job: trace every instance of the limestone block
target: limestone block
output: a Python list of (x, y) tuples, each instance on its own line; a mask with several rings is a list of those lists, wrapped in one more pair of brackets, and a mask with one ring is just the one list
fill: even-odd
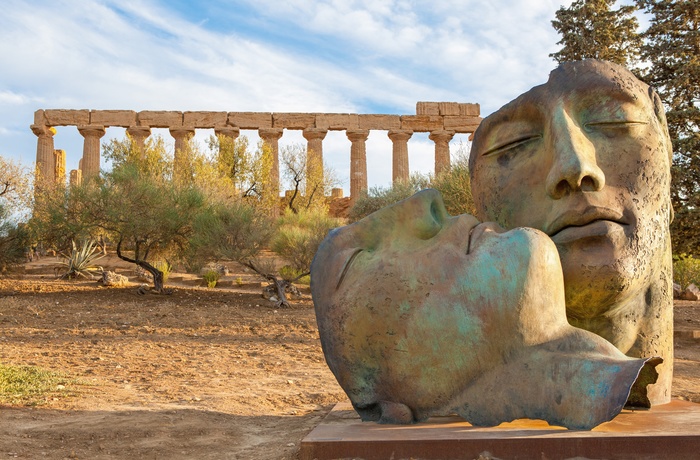
[(298, 129), (303, 129), (315, 127), (316, 119), (316, 115), (312, 113), (273, 113), (273, 127), (277, 128)]
[(444, 116), (446, 115), (453, 116), (457, 116), (461, 114), (460, 109), (460, 104), (456, 102), (438, 102), (439, 108), (439, 114)]
[(416, 102), (416, 115), (439, 115), (440, 113), (439, 106), (439, 102)]
[(227, 124), (231, 126), (238, 127), (241, 129), (247, 129), (272, 128), (272, 113), (266, 112), (229, 112), (228, 117)]
[(470, 133), (474, 132), (480, 123), (482, 118), (474, 116), (446, 116), (443, 118), (444, 128), (446, 130), (452, 130), (459, 133)]
[(105, 286), (110, 286), (119, 287), (127, 285), (129, 280), (126, 276), (117, 273), (112, 271), (102, 271), (102, 277), (97, 281), (101, 284)]
[(480, 105), (477, 103), (459, 103), (460, 111), (459, 115), (466, 116), (476, 116), (476, 117), (480, 116)]
[(90, 113), (90, 124), (94, 124), (106, 126), (112, 126), (127, 127), (136, 125), (136, 112), (129, 110), (92, 110)]
[(138, 125), (156, 128), (160, 128), (179, 127), (183, 126), (183, 116), (182, 112), (176, 111), (142, 111), (137, 114)]
[(694, 284), (690, 284), (681, 295), (681, 299), (683, 300), (696, 301), (700, 300), (700, 289)]
[(400, 115), (367, 114), (358, 114), (359, 129), (380, 130), (400, 129), (401, 127)]
[(46, 124), (45, 114), (43, 109), (40, 109), (35, 111), (34, 116), (34, 125), (45, 126)]
[(673, 283), (673, 298), (676, 299), (680, 299), (683, 292), (681, 285), (676, 283)]
[(405, 115), (400, 117), (401, 123), (401, 129), (412, 130), (416, 132), (426, 132), (443, 129), (443, 117), (434, 115)]
[(356, 129), (359, 127), (358, 114), (327, 113), (316, 114), (316, 127), (332, 130), (337, 130)]
[(184, 126), (192, 126), (196, 128), (216, 128), (225, 127), (227, 122), (228, 116), (228, 112), (198, 111), (187, 111), (183, 113)]
[(45, 124), (51, 126), (61, 126), (84, 125), (90, 124), (90, 119), (89, 110), (78, 110), (56, 109), (44, 110)]

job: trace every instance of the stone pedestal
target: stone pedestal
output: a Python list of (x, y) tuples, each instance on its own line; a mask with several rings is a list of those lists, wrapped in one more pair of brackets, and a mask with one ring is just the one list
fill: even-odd
[(644, 459), (668, 460), (697, 458), (700, 453), (700, 404), (676, 400), (647, 411), (634, 411), (624, 410), (616, 418), (589, 431), (572, 431), (559, 427), (549, 426), (545, 421), (519, 420), (491, 428), (476, 428), (457, 416), (435, 417), (426, 422), (413, 425), (382, 425), (372, 422), (361, 422), (349, 403), (339, 403), (331, 412), (301, 443), (299, 458), (303, 460), (347, 458), (376, 459), (476, 459), (480, 458), (561, 460), (574, 458), (635, 460)]
[(388, 136), (393, 143), (392, 150), (392, 156), (393, 160), (392, 167), (392, 179), (394, 183), (401, 181), (408, 181), (409, 177), (408, 148), (408, 141), (414, 132), (411, 130), (388, 130)]
[(351, 143), (350, 188), (350, 197), (354, 200), (362, 193), (366, 191), (368, 187), (366, 149), (366, 141), (369, 134), (369, 130), (347, 130), (346, 134)]
[(455, 131), (439, 130), (430, 133), (429, 137), (435, 144), (435, 176), (450, 168), (450, 156), (449, 143), (455, 135)]
[(84, 138), (83, 154), (82, 159), (82, 175), (85, 180), (99, 175), (100, 169), (100, 139), (104, 136), (105, 132), (104, 126), (98, 125), (85, 125), (83, 126), (78, 126), (78, 130)]

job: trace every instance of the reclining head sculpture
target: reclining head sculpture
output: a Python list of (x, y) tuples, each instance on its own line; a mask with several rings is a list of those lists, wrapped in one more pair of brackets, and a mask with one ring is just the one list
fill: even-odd
[[(535, 418), (576, 429), (589, 429), (616, 416), (627, 400), (641, 405), (669, 401), (672, 364), (671, 256), (668, 227), (672, 214), (669, 189), (671, 146), (661, 103), (656, 93), (621, 66), (590, 60), (563, 64), (551, 73), (547, 83), (537, 86), (486, 118), (476, 131), (470, 161), (473, 191), (479, 219), (496, 222), (481, 224), (473, 215), (449, 216), (437, 191), (425, 191), (349, 226), (334, 230), (322, 243), (312, 265), (312, 289), (323, 349), (330, 368), (364, 420), (405, 423), (423, 420), (431, 415), (454, 411), (476, 425), (493, 425), (518, 418)], [(645, 388), (654, 378), (662, 357), (658, 383)]]
[[(354, 224), (333, 230), (320, 246), (312, 265), (312, 292), (322, 344), (327, 363), (362, 419), (390, 423), (410, 423), (453, 411), (475, 425), (490, 426), (520, 418), (534, 418), (575, 429), (589, 429), (611, 419), (621, 411), (646, 360), (627, 357), (600, 336), (567, 324), (563, 276), (556, 247), (545, 233), (526, 227), (505, 232), (494, 223), (481, 223), (471, 215), (449, 216), (438, 192), (427, 189), (406, 200), (383, 209)], [(657, 361), (649, 360), (652, 374)]]
[(563, 64), (553, 71), (545, 84), (533, 88), (484, 119), (475, 133), (470, 159), (473, 193), (479, 219), (497, 222), (506, 229), (524, 226), (540, 229), (556, 243), (563, 269), (567, 315), (570, 324), (597, 333), (630, 357), (663, 357), (657, 384), (649, 386), (649, 397), (653, 405), (670, 401), (673, 358), (672, 301), (672, 270), (669, 225), (672, 214), (670, 199), (670, 163), (672, 152), (663, 107), (657, 94), (625, 68), (604, 61), (586, 60)]

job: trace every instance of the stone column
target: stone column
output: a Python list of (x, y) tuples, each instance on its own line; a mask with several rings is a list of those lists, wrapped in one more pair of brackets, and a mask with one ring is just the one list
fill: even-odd
[(368, 189), (366, 151), (366, 141), (369, 134), (369, 130), (347, 130), (346, 134), (351, 143), (350, 187), (350, 197), (353, 201)]
[(279, 140), (283, 134), (283, 128), (259, 128), (258, 133), (262, 141), (270, 147), (272, 156), (271, 175), (272, 192), (274, 196), (278, 198), (280, 186), (279, 181)]
[(182, 171), (185, 166), (189, 169), (189, 147), (188, 143), (195, 132), (194, 128), (180, 127), (175, 128), (168, 128), (171, 135), (175, 140), (174, 151), (174, 169), (175, 175), (177, 178)]
[(411, 130), (404, 130), (399, 129), (395, 130), (389, 130), (388, 135), (394, 145), (392, 150), (393, 156), (392, 179), (394, 183), (401, 181), (408, 181), (409, 177), (408, 150), (408, 141), (414, 132)]
[(70, 186), (78, 186), (82, 184), (82, 172), (79, 168), (78, 170), (71, 170), (70, 173), (70, 178), (69, 180)]
[(126, 129), (126, 133), (130, 136), (133, 142), (137, 148), (141, 149), (142, 153), (145, 148), (145, 140), (151, 135), (151, 131), (150, 127), (131, 126)]
[(47, 126), (34, 124), (30, 127), (33, 133), (38, 137), (37, 143), (36, 164), (35, 179), (38, 183), (46, 183), (48, 180), (53, 179), (55, 166), (54, 161), (54, 142), (53, 138), (56, 132), (55, 128)]
[(59, 185), (65, 186), (66, 180), (66, 154), (65, 150), (55, 149), (54, 152), (54, 182)]
[(225, 136), (230, 138), (234, 141), (239, 137), (240, 133), (240, 132), (239, 128), (235, 127), (225, 127), (221, 128), (215, 128), (215, 135), (220, 136)]
[(105, 132), (104, 126), (98, 125), (83, 125), (85, 126), (78, 126), (79, 133), (84, 137), (84, 141), (82, 161), (82, 175), (85, 180), (99, 175), (100, 167), (100, 139), (104, 136)]
[(323, 178), (323, 149), (322, 142), (326, 135), (328, 130), (323, 128), (307, 128), (302, 131), (303, 136), (307, 141), (307, 179), (318, 177), (322, 182)]
[(435, 142), (435, 176), (450, 168), (450, 156), (449, 143), (452, 139), (455, 133), (454, 131), (442, 130), (438, 130), (430, 133), (429, 138)]

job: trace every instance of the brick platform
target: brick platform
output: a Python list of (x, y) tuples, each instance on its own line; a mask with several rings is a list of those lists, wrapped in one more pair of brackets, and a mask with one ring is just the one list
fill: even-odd
[(590, 431), (571, 431), (539, 421), (521, 420), (491, 428), (476, 428), (455, 416), (431, 418), (428, 422), (409, 426), (381, 425), (371, 422), (361, 422), (349, 403), (339, 403), (319, 425), (301, 442), (300, 455), (301, 460), (346, 458), (377, 459), (478, 459), (480, 455), (504, 459), (525, 459), (550, 460), (578, 458), (595, 459), (700, 459), (700, 404), (674, 400), (669, 404), (657, 406), (648, 411), (624, 411), (613, 420)]

